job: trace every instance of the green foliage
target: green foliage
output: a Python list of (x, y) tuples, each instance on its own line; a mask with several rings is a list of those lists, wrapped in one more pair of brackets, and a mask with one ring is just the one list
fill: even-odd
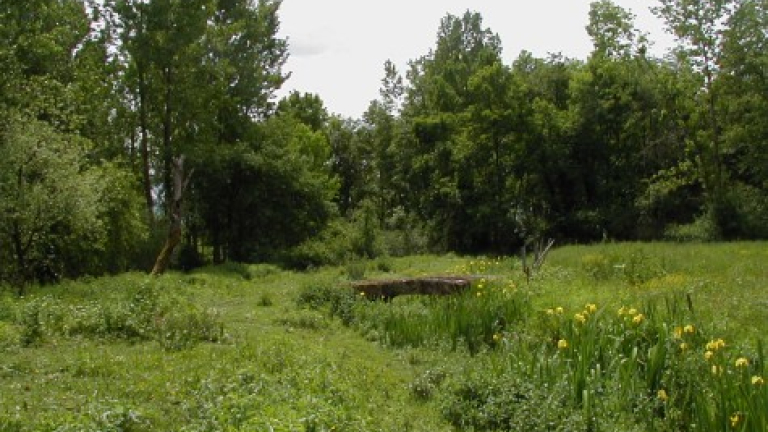
[(85, 170), (84, 156), (87, 149), (87, 142), (77, 136), (60, 133), (44, 123), (13, 115), (0, 125), (0, 197), (0, 235), (3, 240), (0, 255), (4, 257), (3, 272), (7, 274), (4, 279), (19, 282), (26, 282), (35, 279), (56, 279), (61, 276), (66, 255), (81, 242), (87, 244), (97, 242), (104, 232), (98, 217), (98, 192), (96, 180), (92, 174)]
[(283, 253), (280, 260), (285, 267), (303, 270), (317, 268), (329, 265), (339, 265), (345, 262), (349, 256), (351, 248), (349, 236), (350, 225), (344, 221), (332, 221), (324, 230), (322, 230), (318, 235)]
[[(149, 279), (138, 273), (30, 288), (28, 297), (0, 296), (0, 393), (0, 426), (12, 430), (265, 430), (340, 429), (355, 431), (513, 430), (642, 431), (766, 430), (765, 348), (751, 341), (764, 333), (765, 243), (646, 244), (607, 243), (554, 249), (538, 276), (525, 283), (516, 258), (433, 256), (388, 258), (392, 277), (437, 274), (486, 275), (465, 295), (454, 297), (398, 297), (386, 303), (363, 300), (348, 287), (343, 266), (302, 273), (279, 270), (272, 265), (248, 266), (251, 280), (221, 266)], [(631, 263), (652, 273), (661, 266), (663, 272), (639, 284), (612, 263)], [(189, 332), (211, 339), (219, 334), (215, 324), (201, 329), (204, 312), (227, 328), (222, 344), (202, 343)], [(28, 346), (22, 345), (22, 334), (32, 335), (37, 328), (40, 335)], [(389, 342), (422, 339), (416, 348)], [(266, 295), (275, 302), (273, 307), (258, 306)], [(515, 319), (497, 320), (506, 311)], [(595, 277), (591, 270), (604, 271), (605, 277)]]
[(36, 296), (24, 302), (20, 307), (15, 323), (19, 328), (21, 345), (28, 346), (43, 343), (49, 338), (83, 338), (137, 340), (155, 340), (165, 349), (171, 351), (189, 348), (200, 342), (222, 342), (225, 336), (222, 322), (216, 311), (202, 309), (179, 296), (163, 292), (151, 283), (145, 282), (139, 289), (130, 289), (133, 295), (126, 293), (108, 302), (85, 301), (76, 303), (62, 302), (54, 296)]
[(668, 240), (682, 242), (705, 242), (717, 240), (719, 237), (719, 231), (712, 218), (708, 215), (704, 215), (699, 217), (693, 222), (689, 224), (679, 225), (672, 224), (665, 230), (664, 237)]
[(394, 347), (447, 346), (454, 350), (467, 350), (472, 354), (477, 354), (483, 350), (497, 345), (501, 334), (506, 331), (512, 331), (525, 320), (530, 311), (527, 295), (516, 289), (514, 283), (481, 279), (469, 292), (446, 298), (429, 299), (413, 298), (398, 298), (390, 304), (373, 302), (360, 304), (355, 310), (355, 322), (364, 334), (375, 335), (383, 342)]
[(326, 167), (328, 145), (321, 134), (289, 117), (277, 116), (262, 124), (252, 143), (232, 146), (205, 160), (201, 158), (196, 169), (200, 176), (193, 198), (205, 226), (209, 227), (214, 249), (214, 262), (220, 262), (225, 255), (230, 260), (250, 262), (277, 258), (282, 251), (298, 245), (322, 231), (334, 211), (330, 202), (337, 185)]
[[(733, 413), (746, 413), (754, 397), (763, 398), (764, 389), (756, 377), (764, 373), (763, 367), (752, 359), (723, 351), (722, 341), (708, 338), (692, 320), (685, 301), (679, 302), (669, 299), (662, 310), (657, 303), (648, 303), (643, 311), (622, 306), (617, 313), (599, 309), (593, 304), (572, 316), (561, 308), (546, 309), (541, 316), (541, 324), (535, 327), (546, 332), (541, 337), (505, 339), (501, 346), (502, 358), (492, 357), (471, 366), (452, 387), (443, 404), (443, 414), (457, 427), (470, 427), (479, 430), (515, 429), (536, 430), (584, 430), (605, 429), (618, 430), (714, 430)], [(762, 416), (744, 416), (733, 422), (751, 431), (764, 426)], [(737, 388), (747, 389), (746, 393), (730, 392)], [(711, 394), (718, 394), (716, 402), (711, 399)]]
[(367, 262), (360, 260), (350, 261), (345, 267), (347, 278), (352, 281), (358, 281), (364, 279), (366, 275), (368, 265)]
[(442, 404), (441, 410), (443, 415), (454, 427), (464, 430), (490, 431), (497, 430), (557, 431), (586, 431), (591, 430), (587, 421), (581, 413), (569, 406), (567, 388), (563, 384), (543, 385), (523, 377), (509, 374), (491, 376), (478, 374), (463, 379), (451, 385), (450, 394)]

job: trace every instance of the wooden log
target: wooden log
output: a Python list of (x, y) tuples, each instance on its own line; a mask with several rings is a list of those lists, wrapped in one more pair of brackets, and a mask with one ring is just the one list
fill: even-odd
[(440, 276), (436, 277), (402, 278), (394, 279), (361, 281), (352, 283), (352, 288), (357, 292), (372, 300), (379, 299), (389, 300), (397, 296), (404, 295), (451, 295), (460, 293), (470, 288), (473, 278), (467, 277), (445, 276)]

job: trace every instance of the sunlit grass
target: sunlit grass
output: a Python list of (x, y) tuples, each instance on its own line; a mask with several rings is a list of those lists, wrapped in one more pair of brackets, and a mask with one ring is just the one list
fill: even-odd
[(763, 347), (756, 342), (765, 332), (768, 320), (768, 245), (762, 243), (682, 245), (629, 243), (563, 247), (553, 251), (541, 270), (528, 281), (514, 257), (429, 256), (397, 258), (359, 263), (365, 277), (384, 279), (409, 276), (472, 275), (472, 289), (456, 297), (403, 296), (386, 303), (364, 300), (351, 291), (348, 268), (327, 268), (305, 273), (286, 272), (272, 266), (235, 264), (153, 279), (137, 273), (33, 289), (26, 299), (0, 294), (0, 431), (74, 430), (312, 430), (387, 431), (480, 430), (767, 431), (768, 398)]

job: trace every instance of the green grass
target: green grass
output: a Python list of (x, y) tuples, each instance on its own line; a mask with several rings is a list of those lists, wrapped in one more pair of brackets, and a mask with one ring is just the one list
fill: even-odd
[[(768, 388), (757, 379), (766, 377), (762, 348), (755, 342), (768, 328), (768, 243), (688, 244), (657, 243), (572, 246), (555, 249), (540, 272), (527, 282), (515, 258), (436, 256), (396, 258), (357, 264), (352, 276), (348, 267), (326, 268), (306, 273), (286, 272), (271, 266), (232, 264), (153, 279), (138, 273), (36, 288), (24, 299), (0, 293), (0, 431), (249, 431), (253, 430), (306, 431), (572, 430), (577, 431), (735, 430), (764, 431), (768, 422)], [(364, 301), (347, 288), (361, 274), (375, 278), (445, 274), (480, 275), (470, 292), (451, 298), (397, 298), (389, 303)], [(712, 345), (721, 337), (726, 346)]]

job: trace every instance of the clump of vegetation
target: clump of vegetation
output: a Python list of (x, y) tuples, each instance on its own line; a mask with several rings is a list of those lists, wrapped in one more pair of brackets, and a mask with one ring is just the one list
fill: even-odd
[(344, 324), (348, 325), (352, 323), (355, 318), (355, 303), (358, 301), (351, 289), (327, 283), (313, 283), (302, 287), (297, 298), (297, 304), (301, 307), (306, 307), (317, 310), (324, 309), (332, 316), (340, 318)]
[(34, 296), (21, 303), (15, 325), (18, 329), (21, 344), (27, 346), (43, 342), (45, 338), (80, 338), (142, 340), (155, 340), (165, 349), (176, 350), (187, 348), (199, 342), (221, 342), (225, 337), (223, 321), (215, 310), (201, 308), (183, 297), (165, 291), (166, 287), (159, 287), (151, 282), (145, 282), (132, 292), (104, 301), (62, 301), (61, 296), (47, 295)]
[(686, 306), (687, 302), (669, 299), (663, 308), (653, 301), (641, 309), (623, 306), (617, 310), (607, 310), (590, 303), (576, 311), (554, 306), (541, 312), (537, 323), (526, 337), (511, 332), (500, 335), (500, 349), (490, 357), (468, 366), (469, 372), (453, 384), (444, 404), (443, 413), (455, 426), (480, 430), (557, 430), (567, 424), (570, 430), (719, 430), (724, 423), (740, 430), (763, 430), (768, 424), (763, 406), (768, 402), (768, 392), (764, 386), (765, 368), (762, 345), (750, 354), (721, 339), (705, 335)]
[(505, 331), (511, 331), (524, 322), (531, 311), (529, 298), (526, 293), (516, 287), (514, 282), (481, 279), (468, 291), (458, 295), (441, 298), (430, 298), (410, 296), (395, 299), (392, 303), (362, 303), (355, 310), (356, 315), (355, 324), (366, 334), (376, 334), (387, 344), (395, 347), (448, 346), (453, 350), (466, 349), (474, 355), (482, 350), (496, 345), (498, 335)]

